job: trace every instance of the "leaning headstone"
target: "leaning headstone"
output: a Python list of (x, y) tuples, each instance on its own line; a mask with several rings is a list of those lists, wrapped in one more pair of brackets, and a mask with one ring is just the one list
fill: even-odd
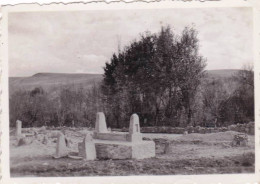
[(95, 131), (95, 132), (100, 133), (106, 133), (108, 132), (106, 123), (105, 116), (103, 112), (98, 112), (96, 115)]
[(22, 133), (22, 122), (19, 120), (17, 120), (16, 123), (16, 136), (20, 136)]
[(54, 156), (54, 158), (59, 158), (64, 157), (68, 155), (68, 151), (66, 147), (65, 137), (64, 134), (60, 133), (57, 138), (58, 138), (57, 141), (56, 148), (56, 152)]
[(83, 158), (85, 160), (95, 160), (96, 158), (96, 151), (95, 144), (94, 144), (92, 136), (89, 134), (87, 134), (83, 141), (84, 142), (79, 143), (78, 146), (79, 152), (79, 156)]

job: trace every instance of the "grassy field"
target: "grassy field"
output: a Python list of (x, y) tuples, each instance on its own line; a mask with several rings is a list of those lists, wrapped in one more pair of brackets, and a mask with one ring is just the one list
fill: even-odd
[[(50, 139), (48, 144), (41, 144), (42, 136), (32, 137), (32, 143), (27, 145), (17, 146), (17, 141), (11, 132), (10, 147), (11, 177), (26, 176), (101, 176), (106, 175), (110, 176), (143, 175), (151, 175), (208, 174), (237, 173), (253, 173), (255, 164), (254, 147), (254, 136), (249, 136), (249, 145), (241, 147), (232, 147), (230, 144), (234, 136), (238, 132), (228, 131), (228, 132), (205, 134), (171, 135), (169, 134), (144, 134), (144, 139), (154, 140), (156, 144), (156, 156), (152, 158), (140, 160), (105, 160), (85, 161), (68, 158), (53, 159), (52, 156), (55, 152), (55, 139)], [(85, 129), (72, 129), (66, 128), (62, 130), (71, 141), (70, 149), (71, 153), (77, 151), (77, 144), (82, 141), (84, 134), (89, 130)], [(165, 143), (170, 141), (170, 148), (168, 152), (164, 154)], [(49, 134), (52, 130), (48, 130), (43, 134)]]

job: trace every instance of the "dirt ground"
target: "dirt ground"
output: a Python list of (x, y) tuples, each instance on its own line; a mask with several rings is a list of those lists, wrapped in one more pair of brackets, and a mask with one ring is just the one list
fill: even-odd
[[(233, 138), (238, 132), (229, 131), (225, 132), (206, 134), (191, 134), (185, 135), (163, 134), (143, 134), (144, 139), (149, 140), (154, 140), (156, 144), (156, 157), (142, 160), (105, 160), (85, 161), (66, 158), (55, 159), (51, 156), (55, 154), (56, 138), (50, 138), (56, 129), (32, 128), (24, 131), (32, 135), (28, 137), (29, 143), (18, 146), (18, 141), (12, 129), (10, 135), (10, 164), (12, 177), (37, 176), (101, 176), (106, 175), (110, 176), (139, 175), (165, 175), (188, 174), (207, 174), (242, 173), (253, 173), (255, 165), (254, 136), (248, 136), (249, 140), (247, 146), (240, 146), (232, 147), (231, 144)], [(85, 133), (90, 131), (82, 128), (75, 129), (69, 128), (60, 129), (69, 140), (69, 150), (72, 152), (77, 152), (78, 143), (82, 141)], [(44, 135), (48, 135), (48, 142), (43, 143)], [(165, 154), (165, 144), (169, 142), (169, 148)], [(37, 135), (33, 135), (33, 132), (37, 132)]]

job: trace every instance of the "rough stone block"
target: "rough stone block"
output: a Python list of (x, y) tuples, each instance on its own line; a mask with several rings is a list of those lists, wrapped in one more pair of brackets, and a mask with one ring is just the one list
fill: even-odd
[(137, 159), (141, 159), (155, 157), (155, 143), (152, 141), (141, 141), (143, 142), (133, 143), (132, 150), (132, 158)]
[(94, 132), (93, 137), (95, 139), (105, 140), (109, 140), (114, 141), (112, 140), (119, 141), (127, 141), (127, 133), (100, 133)]
[(127, 138), (126, 136), (127, 140), (127, 141), (131, 142), (135, 142), (142, 141), (143, 136), (142, 135), (141, 133), (137, 133), (133, 134), (127, 134)]
[(66, 146), (65, 137), (63, 134), (60, 134), (58, 137), (56, 148), (56, 152), (54, 156), (54, 158), (59, 158), (64, 157), (68, 155), (68, 151)]
[(96, 143), (97, 157), (99, 159), (131, 159), (131, 146), (129, 146), (121, 144), (114, 144), (112, 143), (110, 144)]
[(152, 141), (129, 142), (112, 141), (114, 142), (103, 140), (95, 140), (96, 150), (98, 159), (140, 159), (154, 157), (155, 155), (155, 143)]
[(17, 146), (18, 145), (19, 146), (31, 144), (33, 140), (30, 138), (24, 137), (20, 137), (22, 138), (19, 138)]
[(103, 140), (118, 141), (126, 141), (131, 142), (142, 141), (142, 134), (140, 133), (131, 134), (127, 133), (100, 133), (94, 132), (93, 137), (95, 139)]
[(79, 156), (86, 160), (95, 160), (96, 158), (96, 150), (95, 145), (93, 141), (91, 136), (87, 134), (83, 141), (84, 142), (79, 143), (78, 146), (79, 152)]

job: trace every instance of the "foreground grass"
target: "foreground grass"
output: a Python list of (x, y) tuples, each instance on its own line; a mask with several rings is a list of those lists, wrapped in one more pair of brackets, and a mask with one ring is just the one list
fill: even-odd
[[(230, 144), (236, 132), (227, 132), (223, 133), (201, 134), (191, 134), (183, 136), (174, 137), (166, 134), (162, 136), (145, 134), (143, 139), (153, 140), (156, 145), (156, 157), (142, 160), (100, 160), (90, 161), (76, 160), (69, 158), (52, 159), (52, 156), (55, 152), (56, 143), (50, 140), (50, 144), (45, 145), (36, 140), (32, 144), (20, 146), (16, 146), (15, 138), (11, 136), (10, 153), (10, 160), (11, 168), (10, 172), (12, 177), (39, 176), (89, 176), (119, 176), (142, 175), (180, 175), (203, 174), (218, 174), (241, 173), (252, 173), (255, 171), (254, 136), (250, 136), (248, 145), (243, 147), (232, 147)], [(72, 145), (71, 151), (77, 150), (77, 142), (83, 141), (79, 131), (74, 132), (68, 130), (65, 135), (75, 142)], [(166, 142), (170, 143), (169, 149), (165, 153), (165, 148)]]
[(254, 154), (248, 154), (240, 156), (223, 158), (224, 159), (216, 159), (202, 158), (198, 159), (174, 160), (153, 158), (141, 160), (107, 160), (91, 161), (73, 160), (66, 158), (55, 160), (46, 159), (33, 164), (33, 160), (28, 160), (26, 164), (11, 170), (11, 176), (50, 176), (118, 176), (141, 175), (173, 175), (202, 174), (244, 173), (250, 173), (254, 172)]

